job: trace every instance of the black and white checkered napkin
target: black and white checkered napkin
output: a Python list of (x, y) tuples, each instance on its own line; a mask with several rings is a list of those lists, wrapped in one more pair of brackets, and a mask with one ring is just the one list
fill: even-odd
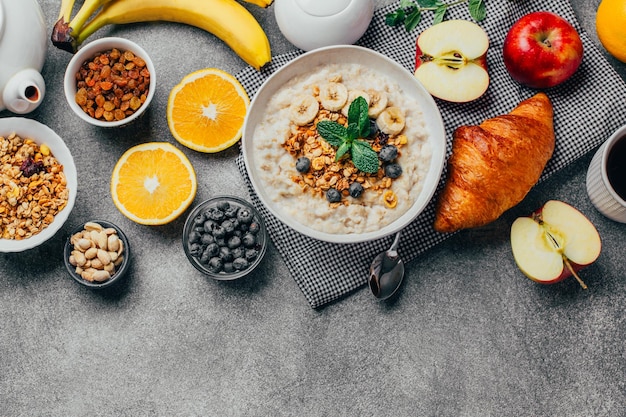
[[(585, 51), (582, 65), (574, 76), (565, 83), (546, 92), (552, 100), (555, 114), (556, 149), (543, 174), (543, 180), (598, 146), (616, 129), (626, 121), (626, 85), (582, 30), (568, 1), (539, 1), (491, 0), (487, 2), (487, 17), (481, 24), (488, 34), (491, 44), (488, 53), (488, 62), (491, 81), (487, 93), (478, 100), (463, 105), (436, 100), (445, 123), (449, 154), (453, 132), (459, 125), (478, 124), (486, 118), (509, 112), (522, 100), (534, 95), (535, 91), (522, 87), (510, 78), (503, 64), (501, 53), (504, 39), (509, 28), (518, 19), (531, 11), (548, 10), (557, 13), (572, 23), (581, 35)], [(241, 154), (236, 163), (248, 184), (252, 202), (264, 214), (273, 243), (284, 259), (293, 277), (312, 307), (317, 308), (363, 286), (367, 282), (369, 265), (376, 254), (389, 247), (392, 237), (357, 244), (334, 244), (318, 241), (301, 235), (282, 223), (265, 209), (251, 187)], [(367, 31), (357, 44), (387, 55), (412, 72), (414, 65), (416, 36), (432, 24), (432, 14), (424, 14), (422, 21), (414, 31), (407, 34), (403, 27), (393, 28), (384, 24), (385, 15), (398, 7), (399, 2), (377, 10)], [(399, 252), (403, 259), (407, 262), (450, 236), (435, 232), (432, 227), (434, 216), (434, 198), (426, 210), (403, 231)], [(272, 58), (272, 62), (260, 72), (250, 67), (236, 75), (251, 98), (271, 73), (302, 53), (298, 50)], [(471, 20), (466, 6), (452, 7), (446, 17)]]

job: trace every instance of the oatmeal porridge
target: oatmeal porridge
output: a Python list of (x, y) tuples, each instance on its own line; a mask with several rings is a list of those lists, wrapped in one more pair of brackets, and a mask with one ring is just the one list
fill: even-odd
[(383, 73), (359, 64), (328, 64), (313, 69), (308, 73), (293, 79), (280, 88), (268, 103), (264, 114), (253, 135), (254, 150), (253, 154), (254, 162), (258, 168), (261, 185), (278, 210), (312, 229), (333, 234), (353, 234), (375, 231), (389, 224), (407, 212), (420, 194), (431, 160), (431, 147), (420, 104), (411, 97), (403, 95), (397, 83)]

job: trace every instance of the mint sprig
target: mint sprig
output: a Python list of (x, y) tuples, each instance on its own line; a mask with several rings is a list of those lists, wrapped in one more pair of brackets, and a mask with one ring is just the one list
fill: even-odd
[(408, 33), (417, 27), (421, 21), (423, 12), (432, 11), (434, 14), (433, 21), (433, 25), (441, 22), (445, 19), (446, 11), (450, 8), (467, 2), (470, 15), (476, 21), (483, 21), (486, 15), (486, 11), (485, 0), (458, 0), (451, 3), (446, 3), (440, 0), (401, 0), (399, 8), (394, 12), (385, 15), (385, 23), (389, 26), (396, 26), (403, 25)]
[(337, 148), (335, 160), (337, 161), (345, 155), (349, 153), (352, 160), (356, 168), (365, 173), (374, 173), (378, 171), (379, 165), (378, 156), (369, 143), (361, 138), (367, 138), (370, 133), (370, 126), (368, 114), (368, 105), (366, 101), (363, 97), (357, 97), (349, 106), (347, 121), (349, 125), (345, 126), (335, 121), (323, 120), (317, 123), (317, 130), (321, 137), (331, 145)]

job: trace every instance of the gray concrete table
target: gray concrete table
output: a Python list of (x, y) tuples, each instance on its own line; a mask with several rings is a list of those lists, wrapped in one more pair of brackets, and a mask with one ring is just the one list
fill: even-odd
[[(318, 416), (626, 416), (625, 355), (626, 322), (623, 310), (626, 303), (625, 225), (612, 222), (595, 211), (584, 190), (585, 173), (592, 155), (587, 155), (534, 189), (520, 206), (490, 226), (456, 235), (409, 264), (401, 295), (391, 303), (377, 303), (366, 288), (316, 311), (310, 308), (275, 248), (271, 246), (261, 270), (253, 278), (234, 282), (215, 282), (194, 271), (187, 261), (180, 245), (183, 218), (163, 227), (144, 227), (125, 219), (113, 205), (108, 191), (111, 169), (121, 154), (140, 140), (171, 140), (165, 113), (169, 90), (191, 71), (214, 66), (236, 75), (245, 64), (221, 42), (201, 30), (165, 22), (103, 29), (96, 36), (117, 35), (130, 37), (148, 50), (159, 70), (159, 87), (146, 123), (124, 131), (93, 129), (71, 114), (62, 93), (62, 77), (70, 55), (49, 45), (44, 74), (48, 89), (44, 104), (30, 116), (56, 130), (70, 144), (81, 178), (76, 206), (64, 231), (92, 218), (102, 218), (121, 225), (133, 243), (134, 259), (128, 282), (117, 291), (93, 292), (79, 286), (67, 276), (62, 261), (63, 232), (40, 248), (19, 254), (0, 254), (0, 416), (288, 416), (295, 415)], [(508, 226), (515, 216), (532, 211), (549, 198), (571, 201), (595, 223), (605, 244), (600, 260), (583, 272), (589, 289), (584, 292), (574, 280), (552, 286), (539, 286), (521, 276), (510, 254)], [(196, 201), (226, 192), (247, 198), (245, 185), (235, 166), (236, 147), (215, 155), (187, 153), (198, 171), (199, 185)], [(267, 32), (275, 55), (294, 49), (279, 33), (272, 10), (249, 7)], [(595, 43), (595, 10), (600, 0), (572, 0), (581, 23)], [(59, 0), (40, 0), (49, 27), (57, 17)], [(621, 76), (626, 78), (626, 66), (606, 55)]]

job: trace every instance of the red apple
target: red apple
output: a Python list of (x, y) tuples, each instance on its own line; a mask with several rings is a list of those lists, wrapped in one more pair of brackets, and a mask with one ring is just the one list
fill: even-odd
[(422, 32), (418, 37), (416, 43), (416, 57), (414, 74), (430, 94), (444, 100), (454, 102), (467, 102), (478, 98), (487, 90), (490, 80), (487, 69), (486, 55), (489, 44), (489, 39), (485, 31), (475, 23), (464, 20), (448, 20), (430, 27)]
[(579, 35), (575, 28), (566, 20), (560, 16), (550, 12), (540, 11), (525, 15), (512, 26), (506, 36), (503, 47), (503, 57), (506, 68), (513, 79), (526, 86), (537, 89), (549, 88), (558, 85), (572, 76), (580, 66), (583, 56), (583, 46)]
[(595, 227), (580, 211), (568, 204), (560, 201), (552, 200), (547, 202), (544, 206), (529, 217), (520, 217), (513, 222), (510, 236), (513, 255), (518, 266), (525, 275), (532, 280), (544, 284), (550, 284), (559, 282), (571, 276), (575, 277), (584, 289), (586, 286), (576, 272), (593, 263), (600, 256), (601, 246), (600, 237)]

